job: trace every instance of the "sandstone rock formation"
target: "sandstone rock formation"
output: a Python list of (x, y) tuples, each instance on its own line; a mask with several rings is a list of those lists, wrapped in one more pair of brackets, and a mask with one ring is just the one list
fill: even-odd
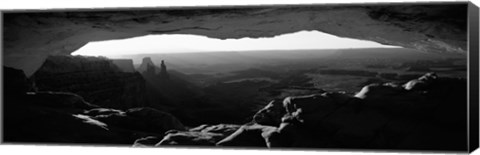
[(222, 134), (218, 133), (204, 132), (193, 132), (187, 131), (185, 132), (173, 132), (169, 133), (158, 143), (154, 146), (169, 145), (173, 145), (194, 146), (215, 146), (215, 143), (220, 140), (227, 136), (227, 135)]
[[(112, 133), (97, 125), (85, 123), (79, 118), (74, 117), (72, 113), (80, 113), (85, 109), (93, 108), (97, 106), (85, 102), (82, 98), (77, 95), (69, 93), (43, 92), (31, 93), (27, 93), (27, 89), (15, 92), (13, 88), (24, 85), (28, 85), (24, 80), (16, 82), (12, 80), (10, 83), (15, 85), (6, 85), (6, 94), (15, 93), (15, 95), (10, 95), (6, 96), (4, 104), (5, 111), (4, 116), (4, 142), (24, 142), (59, 143), (100, 143), (107, 144), (111, 143), (120, 144), (127, 144), (128, 142), (119, 135)], [(27, 79), (25, 75), (21, 76), (24, 72), (11, 69), (5, 69), (5, 79)], [(18, 72), (22, 74), (13, 74)]]
[[(41, 103), (47, 103), (50, 105), (42, 104), (31, 104), (27, 103), (39, 98), (31, 98), (36, 95), (29, 95), (21, 101), (16, 102), (16, 105), (7, 105), (8, 112), (6, 112), (4, 132), (5, 136), (4, 138), (5, 142), (28, 143), (57, 143), (68, 144), (81, 143), (89, 145), (102, 144), (118, 144), (129, 145), (133, 144), (136, 139), (147, 136), (157, 136), (161, 137), (165, 131), (174, 129), (179, 130), (183, 130), (181, 123), (169, 114), (158, 111), (154, 112), (147, 108), (135, 109), (130, 109), (126, 111), (116, 110), (109, 111), (117, 111), (117, 113), (101, 114), (94, 115), (82, 112), (95, 109), (90, 109), (74, 107), (66, 107), (63, 105), (53, 105), (51, 100), (43, 98)], [(63, 97), (53, 93), (50, 97), (64, 100), (61, 104), (73, 104)]]
[(159, 76), (161, 79), (168, 80), (170, 78), (168, 73), (167, 70), (166, 66), (164, 62), (164, 60), (162, 60), (161, 63), (161, 68)]
[(147, 137), (141, 138), (136, 140), (132, 146), (133, 147), (151, 147), (156, 146), (154, 145), (163, 139), (153, 136), (149, 136)]
[(270, 133), (273, 132), (277, 130), (277, 128), (272, 126), (266, 126), (257, 124), (254, 124), (250, 125), (245, 125), (241, 127), (236, 131), (232, 134), (217, 143), (218, 146), (223, 146), (252, 147), (265, 147), (267, 146), (265, 138), (265, 137), (262, 136), (266, 133)]
[(9, 82), (4, 82), (3, 85), (4, 89), (9, 91), (4, 91), (5, 99), (7, 99), (10, 97), (14, 97), (20, 95), (24, 95), (25, 93), (26, 92), (31, 90), (33, 86), (22, 70), (15, 69), (10, 67), (7, 67), (3, 66), (3, 80)]
[[(114, 144), (131, 145), (135, 140), (143, 137), (152, 136), (162, 137), (164, 132), (170, 130), (185, 130), (184, 126), (173, 116), (167, 113), (157, 110), (149, 108), (137, 108), (125, 110), (102, 108), (98, 106), (87, 102), (80, 96), (76, 94), (63, 92), (27, 92), (27, 90), (17, 91), (10, 91), (10, 87), (6, 87), (7, 91), (15, 94), (7, 97), (4, 106), (5, 110), (4, 125), (4, 134), (3, 141), (9, 143), (46, 143), (69, 144), (81, 144), (86, 145), (105, 144), (110, 145)], [(27, 79), (20, 70), (6, 69), (6, 77), (18, 79)], [(19, 86), (26, 85), (25, 81), (21, 81), (14, 83)], [(9, 86), (16, 87), (12, 85), (7, 85)]]
[(410, 149), (443, 150), (465, 150), (466, 142), (466, 79), (442, 78), (430, 73), (405, 83), (404, 87), (388, 83), (368, 85), (354, 97), (336, 93), (326, 93), (314, 95), (286, 98), (282, 101), (278, 100), (273, 101), (254, 116), (254, 121), (260, 124), (247, 125), (241, 128), (235, 133), (218, 143), (220, 145), (239, 146), (251, 144), (262, 147), (328, 148)]
[(195, 128), (190, 129), (187, 131), (181, 131), (175, 130), (167, 132), (166, 136), (162, 140), (158, 142), (155, 146), (170, 145), (190, 145), (211, 146), (215, 146), (217, 142), (221, 140), (230, 135), (240, 128), (240, 125), (224, 124), (212, 125), (208, 125), (204, 124), (199, 126)]
[(53, 91), (70, 92), (75, 93), (83, 97), (88, 101), (104, 107), (117, 108), (124, 109), (136, 107), (140, 107), (148, 105), (146, 97), (145, 81), (139, 73), (131, 73), (123, 72), (110, 61), (106, 59), (94, 57), (72, 56), (49, 56), (40, 69), (34, 74), (33, 79), (39, 91)]
[[(135, 145), (144, 146), (183, 145), (193, 145), (235, 147), (286, 148), (290, 147), (299, 148), (341, 148), (370, 149), (393, 149), (398, 150), (405, 149), (444, 150), (457, 151), (466, 149), (466, 124), (465, 120), (466, 106), (465, 92), (466, 84), (465, 79), (446, 78), (440, 77), (433, 73), (428, 73), (423, 76), (404, 83), (404, 85), (397, 85), (390, 83), (368, 85), (354, 97), (339, 93), (327, 92), (313, 95), (288, 97), (283, 100), (274, 100), (265, 107), (257, 112), (253, 118), (253, 122), (232, 128), (221, 125), (212, 126), (204, 125), (185, 131), (169, 131), (163, 139), (156, 137), (147, 137), (139, 140)], [(223, 129), (217, 131), (211, 129)]]
[(266, 6), (207, 8), (162, 8), (134, 10), (128, 9), (104, 10), (95, 12), (88, 10), (81, 11), (41, 12), (30, 11), (26, 13), (4, 13), (4, 62), (6, 66), (24, 70), (27, 76), (32, 75), (41, 65), (49, 54), (68, 54), (92, 41), (96, 41), (128, 38), (153, 34), (194, 34), (221, 39), (251, 37), (249, 38), (269, 37), (306, 30), (311, 31), (319, 31), (343, 37), (375, 41), (383, 44), (400, 46), (428, 52), (465, 54), (467, 49), (467, 28), (468, 2), (459, 2), (457, 3), (433, 4), (413, 4), (399, 5), (387, 4), (365, 5), (361, 4), (344, 6), (330, 5)]
[(166, 80), (170, 79), (170, 77), (167, 71), (167, 68), (165, 64), (164, 60), (161, 61), (160, 68), (156, 66), (155, 65), (150, 57), (146, 57), (142, 59), (142, 63), (141, 64), (137, 70), (145, 76), (152, 78), (157, 78), (161, 80)]
[(157, 68), (156, 68), (154, 63), (153, 62), (150, 57), (146, 57), (142, 59), (142, 63), (141, 64), (137, 69), (138, 72), (143, 73), (147, 72), (148, 73), (154, 75), (158, 73)]
[(156, 133), (161, 136), (164, 133), (169, 130), (186, 130), (182, 123), (170, 114), (151, 108), (144, 107), (142, 108), (135, 108), (108, 114), (101, 114), (93, 115), (92, 118), (113, 126), (118, 127), (123, 129), (127, 129), (152, 133)]
[(133, 60), (129, 59), (111, 59), (112, 63), (116, 65), (121, 71), (126, 72), (132, 73), (135, 72), (135, 69), (133, 65)]
[[(238, 147), (285, 148), (289, 147), (306, 148), (395, 149), (447, 150), (452, 151), (466, 150), (466, 86), (466, 79), (440, 77), (433, 73), (428, 73), (423, 76), (401, 84), (387, 83), (366, 85), (355, 97), (339, 93), (327, 92), (304, 96), (293, 96), (280, 100), (274, 100), (255, 114), (251, 123), (240, 125), (229, 124), (203, 125), (188, 129), (173, 115), (151, 108), (138, 108), (123, 110), (106, 108), (86, 102), (81, 96), (72, 93), (58, 92), (27, 92), (31, 86), (22, 71), (5, 68), (6, 79), (19, 79), (7, 85), (6, 90), (13, 95), (5, 97), (4, 133), (6, 142), (74, 143), (93, 144), (121, 144), (139, 146), (189, 145)], [(15, 89), (17, 85), (22, 87)]]

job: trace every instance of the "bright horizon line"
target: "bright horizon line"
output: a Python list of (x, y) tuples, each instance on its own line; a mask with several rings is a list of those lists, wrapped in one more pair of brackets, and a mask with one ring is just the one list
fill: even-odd
[[(168, 53), (140, 53), (121, 55), (110, 55), (113, 56), (123, 56), (138, 55), (157, 54), (183, 54), (202, 53), (222, 53), (241, 52), (253, 52), (272, 51), (293, 51), (298, 50), (302, 51), (315, 50), (340, 50), (359, 49), (387, 49), (404, 48), (402, 47), (361, 47), (359, 48), (343, 48), (319, 49), (281, 49), (263, 50), (254, 50), (236, 51), (211, 51), (193, 52), (186, 52)], [(76, 54), (79, 55), (81, 54)]]
[(182, 34), (173, 34), (151, 35), (142, 36), (125, 39), (110, 40), (93, 42), (89, 42), (84, 46), (72, 53), (72, 55), (107, 56), (131, 55), (142, 54), (158, 54), (191, 53), (226, 52), (264, 51), (270, 50), (329, 50), (344, 49), (367, 48), (400, 48), (397, 46), (384, 45), (377, 42), (340, 37), (318, 31), (297, 31), (299, 32), (290, 33), (268, 38), (253, 38), (225, 39), (223, 40), (200, 35)]

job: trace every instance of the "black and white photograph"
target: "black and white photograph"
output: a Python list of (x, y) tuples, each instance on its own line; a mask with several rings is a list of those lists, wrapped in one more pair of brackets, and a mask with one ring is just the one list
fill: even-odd
[(30, 145), (105, 146), (143, 148), (193, 148), (255, 150), (332, 150), (404, 152), (440, 152), (469, 153), (478, 147), (478, 7), (470, 1), (440, 2), (317, 4), (291, 4), (204, 6), (187, 6), (122, 8), (1, 10), (2, 26), (2, 143)]

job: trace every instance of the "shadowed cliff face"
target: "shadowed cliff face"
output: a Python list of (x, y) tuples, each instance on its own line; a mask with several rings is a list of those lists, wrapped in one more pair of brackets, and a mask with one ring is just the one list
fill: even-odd
[(27, 93), (32, 87), (31, 83), (21, 70), (4, 67), (4, 75), (7, 85), (5, 85), (5, 99), (4, 108), (9, 110), (4, 110), (4, 142), (13, 143), (38, 143), (71, 144), (84, 144), (92, 145), (96, 144), (111, 145), (130, 145), (137, 139), (147, 136), (155, 136), (162, 137), (164, 132), (171, 130), (184, 130), (185, 128), (180, 121), (170, 114), (159, 110), (146, 107), (122, 110), (103, 108), (97, 105), (87, 102), (83, 97), (73, 93), (67, 92), (53, 92), (49, 91), (45, 92), (40, 91)]
[(91, 41), (96, 41), (127, 38), (152, 34), (195, 34), (222, 39), (251, 37), (249, 38), (269, 37), (306, 30), (315, 30), (339, 36), (373, 41), (385, 44), (417, 49), (423, 51), (441, 53), (456, 53), (465, 54), (467, 42), (466, 38), (467, 4), (463, 3), (450, 4), (436, 4), (386, 5), (364, 6), (359, 5), (341, 6), (265, 6), (242, 8), (176, 8), (131, 10), (77, 11), (36, 12), (24, 13), (4, 13), (4, 47), (5, 65), (24, 70), (27, 76), (32, 75), (40, 66), (49, 54), (69, 54)]
[(127, 59), (112, 59), (112, 63), (116, 65), (121, 71), (126, 72), (132, 73), (135, 72), (135, 69), (133, 65), (133, 60)]
[(139, 73), (135, 72), (134, 73), (124, 72), (111, 61), (103, 58), (75, 56), (49, 56), (40, 69), (33, 75), (33, 78), (39, 91), (61, 91), (72, 92), (81, 95), (88, 101), (104, 107), (124, 109), (135, 107), (140, 107), (148, 105), (146, 94), (145, 81)]

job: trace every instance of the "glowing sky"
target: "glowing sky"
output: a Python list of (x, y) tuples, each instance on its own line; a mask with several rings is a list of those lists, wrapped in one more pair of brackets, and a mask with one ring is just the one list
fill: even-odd
[(161, 35), (150, 35), (128, 39), (91, 42), (73, 53), (73, 55), (108, 56), (137, 54), (156, 53), (189, 53), (193, 52), (232, 51), (272, 50), (284, 50), (307, 49), (331, 49), (354, 48), (383, 48), (396, 47), (383, 45), (375, 42), (345, 38), (341, 38), (336, 36), (316, 31), (301, 31), (299, 32), (282, 35), (271, 38), (255, 38), (229, 39), (223, 40), (196, 35), (171, 34)]

